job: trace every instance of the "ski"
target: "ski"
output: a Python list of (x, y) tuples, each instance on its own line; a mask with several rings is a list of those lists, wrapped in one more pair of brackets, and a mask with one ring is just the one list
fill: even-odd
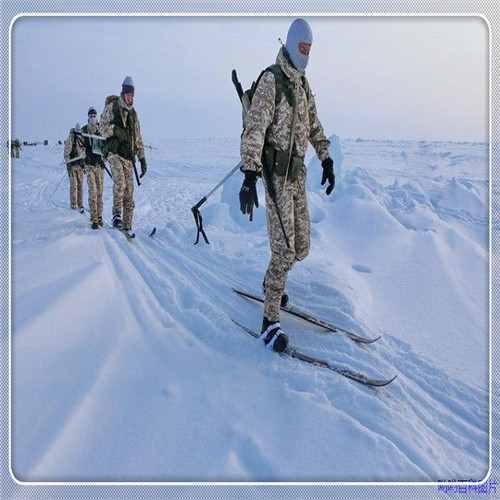
[(128, 239), (126, 240), (131, 240), (135, 238), (135, 233), (128, 230), (123, 229), (119, 229), (125, 236)]
[[(370, 338), (362, 336), (338, 327), (326, 321), (319, 319), (304, 311), (292, 305), (289, 304), (285, 306), (282, 306), (281, 309), (291, 315), (297, 317), (317, 326), (319, 326), (330, 332), (343, 334), (347, 336), (355, 342), (363, 344), (370, 344), (379, 340), (381, 336)], [(233, 291), (237, 294), (248, 299), (251, 299), (261, 303), (265, 303), (262, 297), (240, 289), (233, 288)]]
[[(388, 385), (396, 379), (397, 375), (387, 379), (377, 379), (371, 378), (363, 374), (350, 369), (337, 366), (329, 362), (304, 353), (293, 347), (288, 347), (282, 354), (309, 364), (327, 369), (349, 379), (357, 382), (366, 386), (375, 387), (383, 387)], [(232, 318), (231, 319), (234, 323), (245, 332), (251, 336), (257, 339), (261, 336), (258, 333), (243, 325)]]
[[(106, 219), (104, 219), (105, 226), (109, 228), (110, 229), (118, 230), (124, 234), (128, 240), (132, 240), (136, 238), (136, 236), (135, 232), (128, 231), (117, 227), (113, 226), (112, 222), (111, 222)], [(152, 237), (156, 232), (156, 227), (155, 226), (150, 234), (148, 235)]]

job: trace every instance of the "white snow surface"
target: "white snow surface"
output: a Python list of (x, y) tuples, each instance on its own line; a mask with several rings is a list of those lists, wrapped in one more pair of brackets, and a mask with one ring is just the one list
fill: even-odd
[[(253, 223), (239, 213), (238, 194), (242, 178), (239, 171), (201, 208), (210, 244), (194, 246), (195, 228), (190, 208), (238, 162), (238, 140), (206, 139), (170, 140), (147, 152), (149, 172), (135, 192), (135, 240), (130, 242), (114, 229), (91, 230), (87, 216), (68, 209), (68, 183), (60, 145), (25, 147), (21, 159), (12, 161), (12, 469), (21, 481), (428, 481), (484, 478), (489, 466), (488, 334), (488, 146), (479, 143), (343, 140), (333, 136), (331, 152), (336, 164), (337, 188), (329, 198), (320, 185), (321, 167), (309, 152), (308, 184), (312, 231), (310, 256), (291, 271), (287, 287), (292, 303), (342, 327), (366, 336), (383, 335), (379, 342), (365, 347), (282, 313), (282, 326), (301, 350), (374, 377), (399, 376), (388, 388), (367, 388), (327, 370), (271, 353), (232, 323), (232, 317), (254, 329), (261, 327), (262, 306), (236, 296), (230, 289), (235, 285), (258, 293), (269, 258), (264, 208), (257, 209)], [(111, 220), (112, 182), (105, 176), (104, 217)], [(154, 226), (158, 234), (147, 236)]]

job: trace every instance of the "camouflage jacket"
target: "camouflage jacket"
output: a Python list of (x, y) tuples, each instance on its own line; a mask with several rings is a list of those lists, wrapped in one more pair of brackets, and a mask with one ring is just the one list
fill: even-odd
[(114, 123), (115, 119), (115, 101), (118, 100), (118, 108), (121, 119), (123, 128), (127, 128), (127, 118), (130, 113), (134, 113), (135, 117), (133, 121), (134, 125), (134, 130), (132, 130), (132, 153), (136, 155), (140, 159), (144, 157), (144, 148), (143, 141), (140, 129), (140, 125), (138, 115), (132, 106), (127, 106), (122, 97), (112, 96), (108, 96), (106, 99), (105, 108), (100, 118), (99, 130), (100, 130), (102, 136), (106, 139), (112, 138), (114, 134), (114, 130), (117, 125)]
[(78, 136), (74, 133), (74, 129), (71, 129), (67, 138), (64, 143), (64, 160), (66, 164), (73, 158), (82, 157), (83, 160), (86, 154), (85, 149), (85, 145), (82, 137)]
[[(283, 93), (279, 104), (275, 104), (276, 90), (275, 76), (267, 70), (262, 76), (253, 97), (251, 106), (246, 118), (245, 128), (242, 138), (240, 151), (244, 170), (252, 170), (260, 172), (262, 168), (261, 160), (263, 147), (265, 142), (282, 151), (289, 151), (290, 136), (293, 114), (293, 108)], [(303, 85), (303, 74), (297, 71), (286, 58), (281, 48), (276, 61), (286, 76), (293, 84), (297, 105), (297, 113), (295, 129), (295, 140), (294, 152), (299, 156), (305, 156), (308, 142), (312, 144), (320, 160), (325, 159), (328, 155), (329, 142), (325, 135), (323, 128), (318, 118), (314, 97), (307, 82)]]

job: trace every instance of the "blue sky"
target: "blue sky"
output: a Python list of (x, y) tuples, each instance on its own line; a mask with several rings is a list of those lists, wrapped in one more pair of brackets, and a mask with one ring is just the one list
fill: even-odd
[[(101, 113), (106, 95), (119, 92), (124, 75), (131, 74), (136, 84), (136, 105), (146, 142), (156, 143), (167, 137), (238, 137), (241, 131), (241, 109), (230, 79), (231, 70), (236, 67), (244, 87), (248, 87), (262, 69), (274, 62), (279, 46), (278, 38), (285, 40), (291, 17), (188, 18), (176, 17), (86, 17), (20, 18), (14, 25), (12, 34), (13, 76), (13, 135), (26, 139), (63, 138), (76, 122), (85, 122), (88, 107), (93, 104)], [(486, 25), (479, 18), (445, 18), (307, 17), (313, 31), (314, 39), (307, 74), (316, 97), (320, 118), (328, 134), (334, 133), (342, 137), (367, 137), (372, 138), (488, 141), (488, 33)]]

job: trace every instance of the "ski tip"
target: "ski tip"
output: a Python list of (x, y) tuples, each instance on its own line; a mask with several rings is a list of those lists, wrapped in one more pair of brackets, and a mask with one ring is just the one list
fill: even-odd
[(349, 338), (350, 338), (355, 342), (361, 344), (371, 344), (376, 342), (382, 338), (382, 336), (378, 336), (373, 338), (363, 337), (356, 335), (351, 334), (350, 336), (348, 333)]
[(377, 381), (372, 384), (371, 385), (375, 387), (384, 387), (392, 383), (398, 376), (397, 374), (390, 378), (391, 379)]
[(149, 235), (151, 237), (153, 237), (156, 233), (156, 227), (154, 227)]

